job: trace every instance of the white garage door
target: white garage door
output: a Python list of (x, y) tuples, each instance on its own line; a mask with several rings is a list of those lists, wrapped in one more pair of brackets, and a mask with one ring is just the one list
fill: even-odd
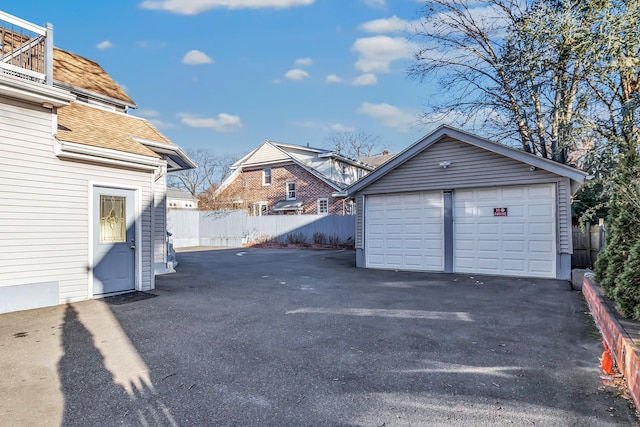
[(441, 192), (423, 192), (402, 194), (367, 196), (365, 204), (365, 218), (366, 266), (372, 268), (443, 271), (444, 265), (443, 198)]
[[(556, 260), (555, 185), (551, 184), (505, 187), (469, 190), (455, 190), (454, 195), (454, 268), (456, 272), (555, 278)], [(493, 211), (504, 207), (505, 211)]]

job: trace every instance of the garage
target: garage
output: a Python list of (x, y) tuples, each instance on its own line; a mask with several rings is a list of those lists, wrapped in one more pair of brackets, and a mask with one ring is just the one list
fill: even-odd
[(444, 234), (442, 192), (420, 192), (405, 194), (372, 196), (368, 199), (367, 208), (367, 266), (374, 268), (409, 270), (423, 270), (444, 271)]
[(555, 278), (556, 251), (555, 208), (555, 187), (552, 183), (532, 186), (514, 186), (454, 191), (454, 272), (518, 276)]
[(451, 272), (475, 274), (568, 279), (570, 275), (572, 246), (571, 225), (571, 199), (585, 181), (587, 175), (577, 169), (530, 154), (448, 126), (441, 126), (394, 157), (348, 188), (345, 195), (356, 199), (356, 266), (367, 268)]

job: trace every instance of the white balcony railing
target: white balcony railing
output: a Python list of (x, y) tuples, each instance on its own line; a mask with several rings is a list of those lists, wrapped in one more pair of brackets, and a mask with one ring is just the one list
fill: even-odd
[(37, 26), (19, 18), (0, 11), (0, 75), (8, 75), (42, 84), (52, 85), (53, 79), (53, 27), (49, 24), (45, 27)]

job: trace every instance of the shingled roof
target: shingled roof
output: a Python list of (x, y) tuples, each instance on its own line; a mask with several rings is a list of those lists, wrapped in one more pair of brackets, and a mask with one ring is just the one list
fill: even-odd
[(125, 114), (94, 107), (77, 102), (72, 102), (70, 106), (58, 108), (58, 128), (56, 138), (61, 141), (77, 143), (97, 147), (121, 151), (129, 153), (160, 158), (158, 154), (133, 138), (137, 138), (169, 145), (173, 145), (171, 141), (162, 134), (146, 120)]
[(120, 101), (129, 106), (135, 107), (135, 103), (109, 75), (98, 63), (64, 50), (58, 48), (54, 48), (54, 56), (53, 71), (54, 81), (85, 90), (95, 94), (102, 95)]

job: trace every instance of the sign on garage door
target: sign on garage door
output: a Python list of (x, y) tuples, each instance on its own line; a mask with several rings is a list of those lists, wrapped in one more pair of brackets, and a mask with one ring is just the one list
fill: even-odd
[(365, 218), (366, 266), (372, 268), (411, 270), (444, 271), (443, 192), (421, 192), (400, 194), (367, 196), (365, 204)]
[(544, 185), (514, 186), (467, 190), (455, 190), (454, 195), (454, 268), (456, 272), (555, 278), (556, 272), (556, 253), (555, 184), (545, 184)]

